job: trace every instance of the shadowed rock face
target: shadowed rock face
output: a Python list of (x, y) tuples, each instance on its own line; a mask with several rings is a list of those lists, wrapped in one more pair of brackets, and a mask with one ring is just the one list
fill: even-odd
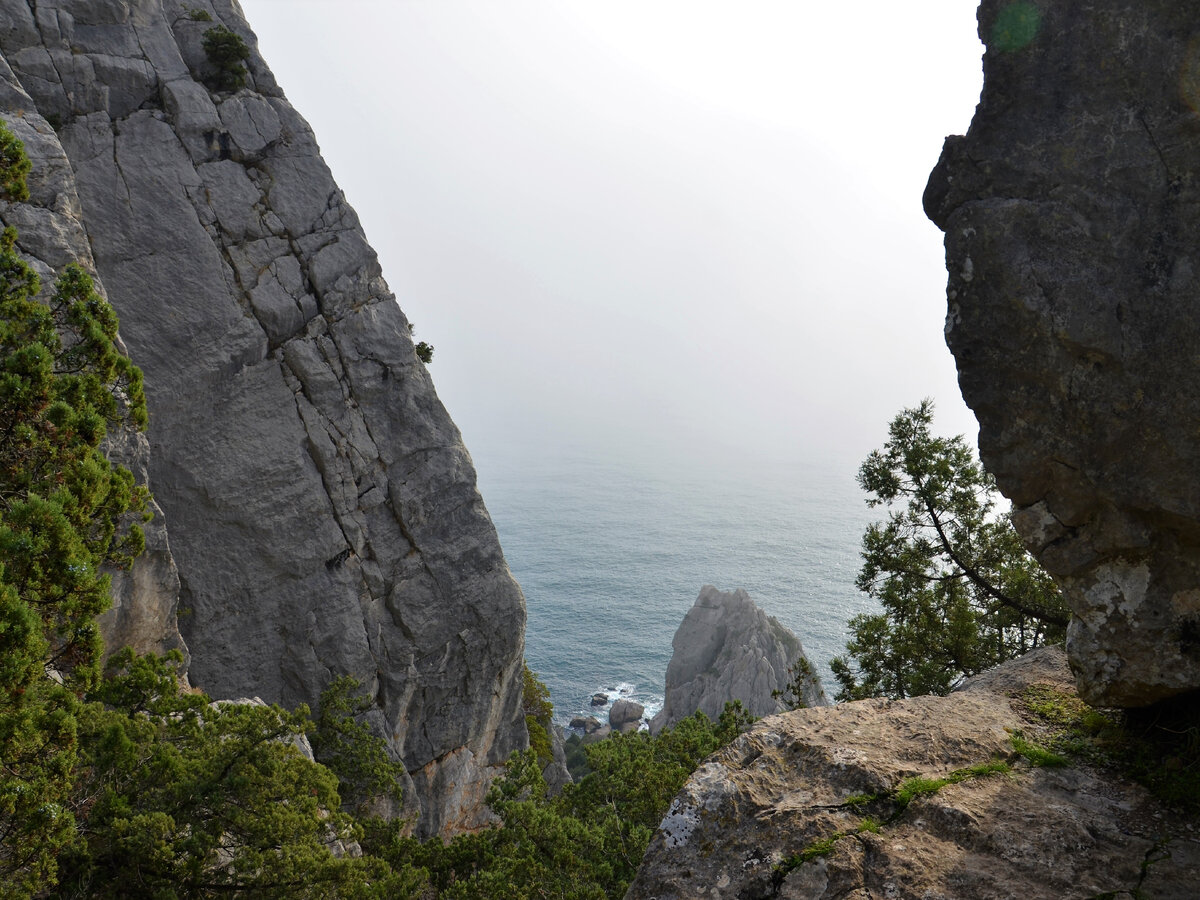
[[(121, 318), (123, 338), (145, 374), (151, 418), (151, 474), (157, 499), (165, 510), (181, 584), (182, 627), (192, 653), (191, 680), (217, 697), (255, 695), (287, 705), (314, 701), (332, 676), (345, 672), (360, 678), (376, 701), (372, 722), (407, 768), (406, 805), (424, 835), (481, 825), (488, 777), (526, 738), (520, 703), (524, 605), (476, 488), (472, 462), (414, 350), (407, 321), (384, 282), (374, 253), (318, 152), (314, 136), (274, 83), (237, 4), (226, 0), (0, 0), (0, 45), (14, 84), (6, 111), (65, 149), (64, 197), (74, 198), (97, 273)], [(201, 38), (215, 24), (237, 31), (251, 48), (246, 89), (214, 94)]]
[(967, 136), (949, 138), (925, 194), (926, 213), (945, 231), (948, 283), (947, 341), (956, 358), (962, 392), (980, 422), (980, 455), (1016, 508), (1015, 524), (1032, 551), (1062, 586), (1076, 617), (1069, 631), (1068, 652), (1084, 698), (1098, 704), (1137, 706), (1200, 688), (1200, 212), (1200, 27), (1193, 6), (1165, 0), (1105, 0), (1084, 6), (1066, 0), (984, 1), (979, 10), (980, 33), (986, 44), (984, 92)]

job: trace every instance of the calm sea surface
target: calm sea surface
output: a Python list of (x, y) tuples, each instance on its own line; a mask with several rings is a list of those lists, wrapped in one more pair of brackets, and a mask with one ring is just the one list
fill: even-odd
[(756, 603), (796, 633), (833, 694), (828, 660), (843, 650), (848, 618), (874, 606), (852, 583), (859, 566), (858, 547), (865, 524), (877, 517), (854, 481), (855, 465), (758, 464), (739, 466), (621, 463), (582, 453), (531, 457), (510, 452), (479, 459), (480, 485), (510, 567), (525, 592), (528, 608), (526, 659), (549, 685), (560, 722), (588, 709), (593, 692), (619, 693), (644, 703), (650, 714), (660, 708), (672, 636), (705, 583), (727, 591), (745, 587)]

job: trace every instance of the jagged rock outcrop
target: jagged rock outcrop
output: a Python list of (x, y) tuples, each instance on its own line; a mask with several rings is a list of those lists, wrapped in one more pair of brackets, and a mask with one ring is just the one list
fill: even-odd
[[(255, 695), (287, 705), (314, 701), (330, 678), (345, 671), (361, 679), (377, 704), (370, 721), (409, 771), (405, 805), (423, 835), (480, 825), (487, 782), (509, 753), (527, 740), (520, 708), (524, 605), (478, 493), (472, 463), (413, 348), (409, 325), (386, 286), (374, 253), (322, 160), (310, 129), (286, 100), (256, 49), (255, 38), (233, 0), (0, 0), (0, 49), (13, 74), (6, 112), (67, 154), (47, 203), (81, 222), (96, 271), (121, 318), (123, 338), (145, 374), (151, 418), (150, 478), (167, 518), (181, 585), (181, 625), (192, 653), (191, 680), (215, 696)], [(237, 32), (248, 44), (246, 89), (215, 93), (202, 35), (219, 24)]]
[[(808, 664), (800, 641), (792, 632), (757, 607), (743, 588), (728, 594), (706, 584), (673, 637), (673, 654), (666, 673), (666, 687), (663, 709), (651, 719), (650, 730), (654, 734), (699, 711), (713, 720), (720, 715), (726, 702), (738, 700), (755, 716), (767, 715), (785, 708), (771, 692), (788, 688), (789, 668), (801, 660)], [(806, 680), (802, 700), (808, 706), (824, 705), (828, 702), (815, 674)]]
[(1200, 290), (1200, 142), (1196, 141), (1200, 91), (1200, 32), (1191, 5), (1161, 0), (1105, 0), (1085, 6), (1061, 0), (1032, 3), (985, 0), (979, 10), (979, 32), (986, 44), (984, 92), (967, 136), (949, 138), (925, 194), (926, 213), (946, 232), (949, 307), (945, 336), (957, 362), (962, 393), (979, 420), (981, 458), (1016, 508), (1015, 525), (1042, 564), (1056, 577), (1077, 617), (1069, 631), (1068, 650), (1084, 696), (1095, 704), (1140, 705), (1200, 688), (1200, 483), (1195, 421), (1200, 417), (1200, 372), (1193, 349), (1200, 343), (1196, 298)]
[[(40, 276), (43, 299), (53, 290), (54, 282), (68, 264), (75, 262), (95, 272), (88, 240), (80, 218), (80, 204), (74, 188), (70, 164), (51, 128), (41, 117), (13, 115), (11, 111), (32, 108), (32, 103), (7, 67), (0, 70), (0, 110), (6, 111), (5, 123), (23, 143), (33, 165), (28, 181), (30, 196), (27, 202), (0, 204), (0, 223), (18, 228), (18, 250)], [(99, 619), (107, 646), (114, 650), (128, 645), (141, 653), (179, 650), (187, 659), (187, 649), (176, 625), (180, 581), (168, 541), (163, 512), (152, 500), (148, 510), (154, 517), (143, 525), (147, 548), (130, 569), (111, 572), (113, 607)], [(145, 435), (129, 428), (107, 435), (105, 451), (109, 458), (131, 470), (139, 484), (149, 484), (149, 444)]]
[[(1036, 739), (1039, 726), (1021, 699), (1030, 685), (1070, 695), (1074, 686), (1061, 649), (1049, 647), (990, 671), (949, 697), (865, 701), (786, 713), (764, 719), (698, 769), (674, 802), (653, 841), (625, 900), (776, 897), (794, 900), (883, 897), (898, 900), (980, 900), (1019, 897), (1035, 900), (1077, 900), (1100, 897), (1192, 898), (1200, 881), (1200, 840), (1194, 827), (1133, 782), (1080, 763), (1063, 768), (1033, 768), (1013, 752), (1011, 737), (1016, 730)], [(863, 795), (886, 795), (914, 776), (934, 780), (1000, 758), (1013, 766), (1009, 774), (977, 775), (918, 795), (892, 819), (898, 805), (885, 800), (862, 802)], [(863, 827), (867, 815), (878, 817), (878, 831)]]

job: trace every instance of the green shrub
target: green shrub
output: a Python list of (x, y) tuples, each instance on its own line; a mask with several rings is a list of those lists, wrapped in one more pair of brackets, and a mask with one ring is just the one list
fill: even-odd
[(359, 718), (373, 706), (371, 697), (358, 694), (362, 683), (348, 674), (334, 678), (321, 694), (319, 713), (313, 725), (310, 738), (315, 759), (334, 773), (338, 780), (338, 792), (344, 807), (358, 815), (368, 815), (374, 799), (386, 799), (400, 804), (404, 766), (389, 757), (385, 741), (371, 732), (370, 728)]
[(250, 56), (249, 48), (241, 37), (223, 26), (216, 26), (207, 30), (203, 35), (202, 44), (209, 62), (215, 67), (214, 85), (217, 90), (226, 91), (236, 91), (245, 85), (247, 70), (243, 64)]

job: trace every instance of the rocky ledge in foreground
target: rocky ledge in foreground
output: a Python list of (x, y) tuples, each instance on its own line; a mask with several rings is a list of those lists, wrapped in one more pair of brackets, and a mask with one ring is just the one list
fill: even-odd
[(1081, 709), (1063, 651), (1050, 647), (995, 669), (950, 696), (868, 701), (795, 711), (766, 718), (695, 772), (665, 818), (625, 899), (734, 898), (954, 900), (981, 898), (1193, 898), (1200, 880), (1200, 837), (1193, 822), (1162, 804), (1144, 788), (1108, 770), (1074, 760), (1063, 766), (1033, 765), (1014, 748), (1022, 746), (1043, 764), (1049, 760), (1019, 742), (1050, 743), (1050, 721), (1064, 710)]

